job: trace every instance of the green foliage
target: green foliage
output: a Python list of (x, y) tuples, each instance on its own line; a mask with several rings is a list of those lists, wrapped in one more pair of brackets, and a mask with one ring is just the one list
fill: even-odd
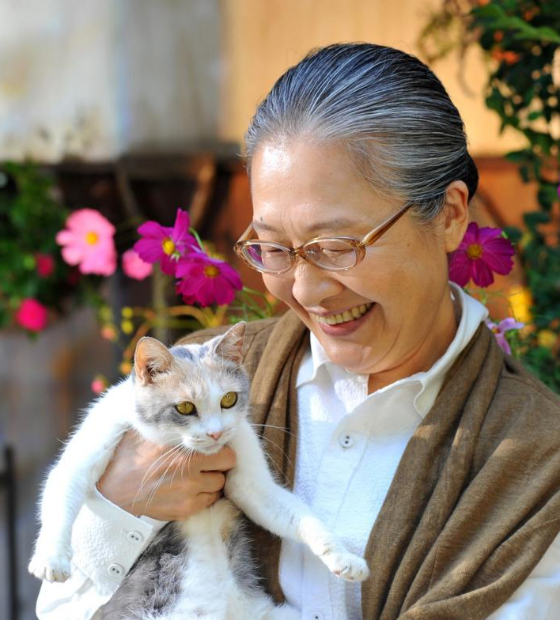
[[(69, 266), (62, 260), (60, 249), (55, 240), (56, 233), (63, 228), (69, 212), (57, 201), (52, 180), (34, 165), (27, 163), (5, 163), (0, 168), (0, 329), (12, 324), (14, 314), (23, 299), (34, 298), (53, 312), (62, 313), (72, 299), (76, 303), (88, 303), (96, 306), (101, 302), (97, 291), (101, 278), (82, 277), (77, 270)], [(41, 255), (52, 261), (52, 268), (47, 275), (41, 275), (38, 269), (38, 261)]]
[(438, 26), (444, 20), (455, 25), (454, 31), (459, 33), (454, 46), (447, 41), (444, 53), (432, 52), (429, 59), (435, 60), (458, 48), (464, 57), (467, 44), (480, 46), (489, 58), (489, 72), (485, 96), (486, 106), (500, 116), (500, 132), (509, 127), (524, 135), (527, 147), (507, 154), (506, 158), (519, 166), (520, 175), (524, 182), (535, 182), (538, 187), (536, 196), (540, 210), (524, 214), (524, 231), (508, 228), (507, 233), (510, 238), (519, 242), (519, 256), (525, 270), (527, 284), (533, 299), (531, 310), (534, 326), (519, 348), (522, 360), (542, 380), (560, 394), (560, 355), (558, 350), (560, 337), (560, 230), (551, 226), (551, 214), (556, 213), (554, 221), (558, 222), (560, 150), (558, 136), (552, 132), (552, 123), (560, 123), (560, 80), (558, 76), (560, 57), (560, 3), (556, 0), (491, 0), (484, 2), (445, 0), (440, 11), (435, 14), (424, 29), (420, 45), (425, 52), (430, 45), (437, 48)]

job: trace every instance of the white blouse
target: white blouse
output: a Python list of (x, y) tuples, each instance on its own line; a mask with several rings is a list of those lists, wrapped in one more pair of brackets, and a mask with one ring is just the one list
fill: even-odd
[[(323, 520), (341, 536), (352, 551), (362, 554), (407, 443), (422, 419), (433, 405), (446, 373), (487, 315), (486, 308), (453, 284), (455, 303), (462, 316), (456, 336), (446, 352), (429, 370), (398, 381), (372, 394), (367, 395), (367, 376), (350, 373), (329, 361), (318, 341), (312, 336), (310, 349), (301, 364), (297, 378), (299, 423), (295, 492), (306, 501)], [(43, 583), (36, 609), (38, 620), (91, 620), (98, 608), (111, 597), (136, 559), (165, 523), (144, 517), (137, 518), (122, 510), (95, 492), (87, 501), (78, 518), (73, 532), (74, 566), (72, 577), (64, 584)], [(280, 581), (288, 601), (302, 612), (302, 620), (361, 620), (360, 586), (334, 578), (321, 562), (299, 544), (286, 541), (282, 545)], [(530, 575), (508, 602), (490, 616), (490, 620), (555, 620), (560, 617), (560, 541), (557, 537)]]

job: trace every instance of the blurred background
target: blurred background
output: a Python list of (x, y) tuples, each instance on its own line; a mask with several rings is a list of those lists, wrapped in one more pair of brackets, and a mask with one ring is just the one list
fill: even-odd
[[(243, 268), (230, 249), (250, 221), (250, 198), (247, 178), (239, 156), (243, 135), (254, 109), (278, 77), (312, 48), (335, 42), (364, 41), (396, 47), (423, 58), (439, 76), (464, 119), (471, 150), (480, 172), (480, 189), (473, 217), (481, 225), (506, 228), (518, 246), (517, 266), (508, 277), (498, 277), (487, 298), (498, 320), (511, 315), (529, 325), (519, 350), (530, 367), (554, 389), (559, 389), (560, 251), (558, 245), (558, 143), (560, 127), (557, 93), (560, 83), (560, 10), (545, 2), (402, 0), (89, 0), (0, 0), (0, 451), (0, 618), (31, 620), (39, 583), (25, 572), (36, 530), (36, 501), (41, 479), (81, 409), (106, 385), (128, 369), (131, 342), (150, 330), (169, 341), (193, 327), (227, 321), (218, 308), (184, 314), (181, 301), (156, 272), (132, 277), (120, 266), (109, 275), (85, 275), (65, 264), (54, 239), (69, 213), (93, 208), (116, 227), (115, 243), (119, 256), (139, 238), (135, 228), (147, 219), (171, 228), (178, 208), (186, 210), (211, 254), (236, 268), (249, 292), (241, 311), (264, 316), (279, 310), (263, 295), (259, 276)], [(31, 298), (42, 305), (24, 307)]]

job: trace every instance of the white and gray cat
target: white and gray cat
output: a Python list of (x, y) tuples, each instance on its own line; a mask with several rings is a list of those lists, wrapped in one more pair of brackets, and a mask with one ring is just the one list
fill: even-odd
[(237, 465), (226, 474), (225, 498), (194, 516), (167, 525), (142, 554), (110, 601), (98, 613), (103, 618), (113, 620), (141, 619), (146, 620), (295, 620), (300, 616), (287, 605), (277, 607), (258, 585), (258, 578), (250, 561), (239, 509), (256, 523), (281, 537), (287, 537), (306, 544), (334, 574), (350, 581), (363, 581), (369, 571), (364, 560), (347, 551), (345, 547), (297, 497), (274, 482), (258, 438), (249, 421), (249, 381), (240, 364), (245, 325), (241, 323), (202, 345), (176, 346), (169, 349), (153, 338), (143, 338), (136, 347), (134, 369), (130, 377), (112, 388), (92, 406), (48, 476), (40, 502), (41, 528), (29, 569), (37, 578), (62, 582), (70, 576), (72, 555), (71, 536), (73, 524), (88, 492), (97, 484), (124, 432), (132, 428), (150, 441), (189, 453), (213, 454), (228, 443), (237, 454)]

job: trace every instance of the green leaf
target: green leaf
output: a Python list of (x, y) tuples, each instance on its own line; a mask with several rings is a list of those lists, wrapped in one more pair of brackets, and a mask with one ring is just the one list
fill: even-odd
[(523, 218), (525, 222), (528, 226), (534, 226), (540, 224), (548, 223), (550, 220), (550, 215), (541, 211), (532, 211), (534, 212), (525, 213)]

